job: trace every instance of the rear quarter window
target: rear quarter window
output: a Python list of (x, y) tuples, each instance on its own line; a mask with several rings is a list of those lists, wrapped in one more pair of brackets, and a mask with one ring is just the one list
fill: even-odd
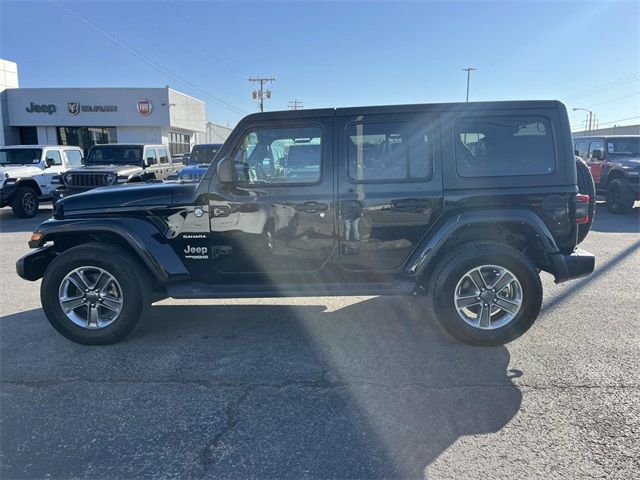
[(527, 116), (499, 117), (463, 118), (456, 121), (454, 131), (456, 170), (461, 177), (484, 177), (542, 175), (554, 172), (556, 165), (553, 137), (550, 122), (545, 117)]

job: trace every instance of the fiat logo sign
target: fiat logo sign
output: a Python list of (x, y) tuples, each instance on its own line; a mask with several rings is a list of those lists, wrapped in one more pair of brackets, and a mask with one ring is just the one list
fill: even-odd
[(147, 116), (151, 114), (152, 110), (152, 104), (150, 100), (140, 100), (137, 104), (137, 109), (140, 114), (144, 116)]

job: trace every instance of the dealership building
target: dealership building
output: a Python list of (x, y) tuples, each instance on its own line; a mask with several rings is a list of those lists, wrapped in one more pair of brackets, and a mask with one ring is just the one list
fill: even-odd
[(0, 59), (0, 109), (2, 114), (0, 128), (0, 145), (27, 144), (54, 144), (79, 146), (86, 151), (95, 143), (140, 143), (168, 145), (173, 156), (189, 152), (191, 146), (197, 143), (222, 143), (230, 133), (230, 128), (206, 121), (205, 102), (167, 87), (159, 88), (18, 88), (17, 64)]

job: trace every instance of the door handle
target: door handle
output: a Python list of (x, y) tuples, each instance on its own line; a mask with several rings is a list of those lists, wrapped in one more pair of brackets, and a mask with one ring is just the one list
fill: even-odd
[(307, 203), (295, 205), (294, 209), (297, 211), (300, 211), (308, 213), (315, 213), (324, 211), (328, 210), (328, 205), (324, 203), (312, 202), (305, 202)]
[(408, 210), (421, 209), (427, 207), (429, 202), (427, 200), (413, 199), (406, 199), (404, 200), (392, 201), (392, 208), (400, 210)]

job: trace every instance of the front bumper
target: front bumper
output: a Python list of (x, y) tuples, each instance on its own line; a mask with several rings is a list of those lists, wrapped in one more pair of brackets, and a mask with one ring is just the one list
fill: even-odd
[(58, 253), (53, 250), (53, 246), (49, 245), (35, 250), (17, 260), (16, 265), (17, 275), (26, 280), (33, 281), (42, 278), (47, 267)]
[(0, 188), (0, 208), (11, 204), (16, 189), (15, 185), (7, 186), (6, 185)]
[(587, 276), (593, 272), (595, 267), (595, 256), (589, 252), (581, 249), (576, 249), (572, 254), (568, 255), (558, 254), (550, 256), (553, 264), (554, 269), (553, 273), (555, 277), (555, 283), (562, 283), (570, 280)]

